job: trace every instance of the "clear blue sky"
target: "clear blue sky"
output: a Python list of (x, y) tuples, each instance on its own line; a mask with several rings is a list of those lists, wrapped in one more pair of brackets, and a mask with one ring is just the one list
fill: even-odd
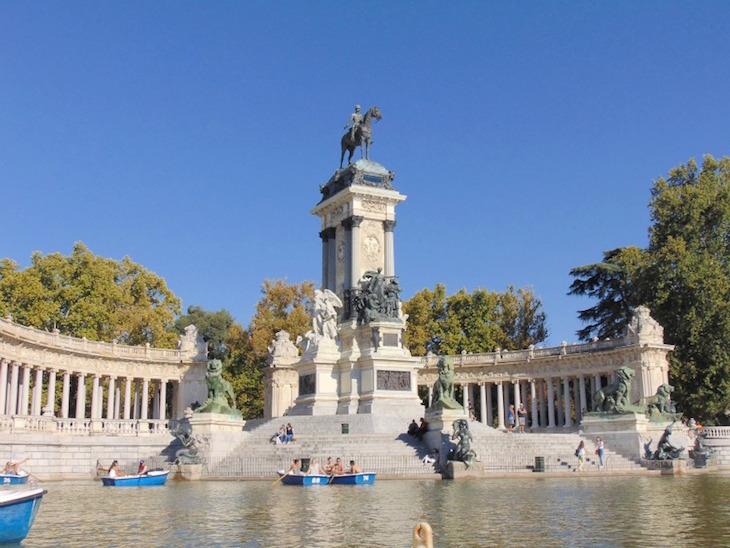
[(572, 267), (600, 260), (603, 251), (625, 245), (646, 246), (651, 181), (692, 157), (730, 155), (730, 2), (165, 2), (0, 2), (0, 254), (27, 266), (32, 251), (71, 253), (74, 241), (83, 241), (96, 254), (119, 259), (126, 255), (160, 275), (184, 302), (213, 310), (224, 307), (247, 326), (265, 278), (319, 281), (321, 270), (319, 220), (308, 212), (321, 199), (318, 189), (339, 165), (339, 137), (355, 103), (380, 107), (384, 119), (375, 126), (371, 158), (396, 172), (394, 186), (409, 198), (397, 208), (396, 267), (406, 297), (443, 281), (449, 293), (479, 287), (501, 291), (509, 285), (533, 287), (548, 314), (549, 345), (576, 341), (577, 311), (591, 302), (567, 295)]

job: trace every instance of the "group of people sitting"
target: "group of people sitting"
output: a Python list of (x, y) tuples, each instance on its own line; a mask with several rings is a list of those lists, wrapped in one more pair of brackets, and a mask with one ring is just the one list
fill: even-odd
[(328, 457), (325, 464), (321, 465), (315, 456), (310, 461), (308, 470), (306, 472), (302, 471), (301, 463), (299, 459), (294, 459), (292, 466), (288, 474), (297, 475), (326, 475), (331, 476), (335, 475), (354, 474), (363, 473), (362, 468), (353, 460), (349, 460), (349, 468), (345, 468), (341, 458), (337, 457), (333, 464), (332, 457)]
[[(123, 477), (128, 475), (119, 470), (119, 464), (117, 460), (114, 460), (111, 465), (109, 469), (99, 468), (103, 471), (106, 471), (109, 478)], [(140, 460), (139, 463), (138, 469), (135, 475), (143, 475), (147, 474), (148, 470), (144, 460)]]
[(287, 423), (286, 425), (282, 424), (277, 432), (271, 437), (269, 441), (276, 444), (288, 444), (292, 442), (296, 441), (294, 434), (293, 428), (291, 423)]
[(28, 460), (27, 458), (21, 461), (11, 460), (7, 462), (3, 471), (2, 470), (2, 475), (20, 475), (21, 471), (19, 466)]
[(413, 419), (409, 426), (407, 431), (409, 435), (416, 437), (420, 441), (422, 440), (423, 436), (428, 430), (428, 423), (424, 418), (420, 418), (420, 425), (416, 423), (415, 419)]

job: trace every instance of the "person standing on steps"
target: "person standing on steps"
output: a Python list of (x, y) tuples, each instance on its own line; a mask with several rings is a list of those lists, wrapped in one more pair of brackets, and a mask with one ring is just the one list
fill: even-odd
[(595, 452), (599, 459), (599, 470), (603, 469), (604, 463), (604, 443), (600, 436), (596, 438), (595, 445)]
[(581, 440), (579, 445), (576, 450), (575, 455), (579, 460), (579, 464), (578, 468), (573, 471), (582, 471), (586, 460), (585, 441)]
[(526, 423), (527, 411), (522, 402), (520, 404), (517, 411), (518, 421), (518, 433), (525, 433), (525, 427)]

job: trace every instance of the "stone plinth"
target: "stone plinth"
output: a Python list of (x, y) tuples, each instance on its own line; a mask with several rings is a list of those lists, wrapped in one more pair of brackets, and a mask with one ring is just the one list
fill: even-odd
[(423, 439), (429, 450), (438, 449), (440, 456), (442, 468), (445, 464), (447, 455), (451, 446), (450, 438), (453, 430), (452, 426), (455, 421), (461, 419), (468, 419), (467, 413), (463, 408), (459, 409), (442, 409), (434, 410), (430, 408), (426, 412), (425, 418), (428, 423), (428, 429)]
[(178, 464), (177, 467), (177, 472), (176, 477), (182, 480), (191, 481), (196, 481), (201, 479), (202, 475), (202, 464)]
[(336, 368), (340, 355), (339, 349), (335, 341), (323, 338), (313, 347), (308, 348), (298, 363), (293, 366), (298, 375), (298, 383), (299, 393), (288, 415), (334, 415), (337, 411), (338, 397), (337, 392), (338, 388)]
[(195, 413), (189, 420), (191, 426), (196, 434), (201, 434), (227, 432), (241, 432), (245, 423), (243, 419), (216, 413)]
[(473, 466), (468, 468), (465, 463), (460, 461), (447, 461), (446, 463), (442, 468), (442, 479), (457, 479), (481, 477), (484, 475)]

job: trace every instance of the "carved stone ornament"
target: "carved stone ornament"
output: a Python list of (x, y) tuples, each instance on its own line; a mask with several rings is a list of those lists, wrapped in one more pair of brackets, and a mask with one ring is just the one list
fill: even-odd
[(298, 357), (298, 350), (295, 344), (290, 339), (289, 332), (282, 330), (277, 332), (274, 339), (268, 349), (268, 362), (270, 366), (275, 364), (277, 360), (283, 358), (285, 359)]

